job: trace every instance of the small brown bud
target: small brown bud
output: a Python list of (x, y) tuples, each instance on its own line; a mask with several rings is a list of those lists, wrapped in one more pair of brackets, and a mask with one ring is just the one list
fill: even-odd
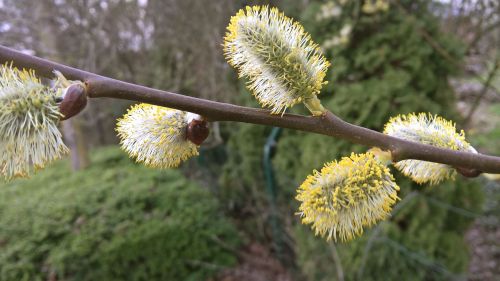
[(197, 145), (201, 145), (206, 138), (207, 138), (209, 134), (209, 130), (207, 121), (203, 120), (199, 120), (193, 119), (189, 124), (187, 128), (187, 132), (186, 136), (188, 140)]
[(67, 88), (62, 100), (59, 106), (60, 111), (63, 115), (60, 120), (66, 120), (76, 115), (82, 111), (85, 107), (87, 103), (86, 89), (83, 85), (79, 84), (73, 84)]
[(455, 167), (456, 171), (465, 177), (471, 178), (476, 177), (478, 177), (481, 173), (482, 172), (476, 169), (465, 168), (459, 167)]

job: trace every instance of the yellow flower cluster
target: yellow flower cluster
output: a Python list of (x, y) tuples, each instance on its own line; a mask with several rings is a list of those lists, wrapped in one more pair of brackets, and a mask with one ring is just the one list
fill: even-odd
[[(449, 149), (477, 153), (475, 149), (465, 140), (464, 132), (457, 133), (455, 126), (452, 122), (442, 118), (440, 116), (422, 113), (418, 114), (401, 115), (391, 118), (385, 126), (384, 133), (396, 137), (407, 140)], [(456, 173), (454, 169), (448, 165), (418, 160), (405, 160), (395, 163), (395, 167), (408, 177), (420, 184), (427, 183), (436, 184), (446, 179), (452, 178)]]
[(122, 148), (133, 158), (149, 167), (166, 168), (176, 167), (182, 162), (193, 156), (198, 155), (197, 146), (188, 140), (186, 134), (188, 125), (190, 121), (199, 117), (198, 115), (178, 110), (147, 104), (138, 104), (129, 109), (123, 118), (119, 119), (117, 125), (117, 131), (120, 138)]
[(1, 65), (0, 70), (0, 171), (3, 176), (8, 179), (15, 177), (27, 177), (36, 169), (43, 168), (45, 164), (61, 157), (69, 151), (62, 141), (62, 136), (57, 127), (61, 115), (55, 99), (59, 91), (54, 90), (42, 84), (32, 71), (20, 70), (8, 65)]
[(347, 241), (362, 234), (364, 227), (369, 227), (389, 216), (393, 206), (398, 199), (397, 193), (399, 188), (388, 168), (376, 160), (373, 154), (368, 152), (364, 154), (353, 154), (349, 157), (344, 157), (341, 161), (328, 163), (322, 168), (321, 172), (315, 171), (304, 181), (297, 191), (296, 199), (301, 202), (298, 213), (302, 218), (303, 223), (310, 224), (315, 233), (329, 240), (335, 240)]
[(372, 14), (376, 13), (380, 11), (385, 12), (389, 10), (390, 4), (388, 0), (366, 0), (363, 5), (362, 7), (362, 11), (367, 14)]
[(300, 24), (287, 17), (277, 9), (264, 6), (253, 6), (241, 10), (231, 19), (225, 39), (224, 46), (225, 56), (229, 63), (239, 71), (239, 76), (248, 78), (248, 86), (262, 106), (271, 107), (273, 113), (283, 113), (287, 108), (303, 101), (313, 114), (318, 115), (324, 111), (317, 101), (316, 95), (320, 93), (329, 64), (321, 53), (320, 49), (311, 39)]

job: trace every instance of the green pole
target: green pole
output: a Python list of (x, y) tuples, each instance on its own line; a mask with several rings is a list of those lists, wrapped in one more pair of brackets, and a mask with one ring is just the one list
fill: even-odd
[(271, 211), (270, 224), (271, 222), (273, 240), (276, 247), (278, 258), (282, 261), (283, 249), (283, 242), (282, 231), (280, 225), (277, 209), (277, 193), (273, 167), (272, 166), (272, 159), (275, 154), (277, 142), (282, 132), (282, 128), (273, 127), (273, 128), (267, 139), (264, 147), (263, 164), (264, 173), (266, 181), (266, 189), (270, 203)]

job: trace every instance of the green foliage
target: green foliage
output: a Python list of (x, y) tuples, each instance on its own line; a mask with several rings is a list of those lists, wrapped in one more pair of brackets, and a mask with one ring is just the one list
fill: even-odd
[(268, 196), (265, 192), (265, 185), (264, 172), (262, 167), (263, 155), (263, 150), (267, 136), (271, 129), (264, 126), (257, 126), (250, 124), (230, 124), (230, 138), (226, 146), (227, 152), (227, 158), (223, 165), (221, 174), (219, 178), (220, 190), (220, 198), (230, 214), (239, 217), (243, 223), (240, 227), (246, 231), (253, 238), (260, 240), (264, 239), (266, 235), (264, 228), (266, 227), (267, 213), (269, 209), (268, 202)]
[[(346, 43), (324, 49), (333, 66), (327, 76), (329, 83), (320, 96), (324, 106), (347, 121), (380, 131), (391, 116), (413, 112), (430, 112), (457, 121), (461, 121), (455, 109), (455, 96), (448, 83), (448, 78), (456, 73), (462, 57), (462, 45), (451, 36), (441, 33), (430, 9), (431, 0), (414, 1), (398, 1), (411, 15), (394, 5), (387, 11), (369, 15), (360, 11), (359, 1), (347, 1), (339, 18), (318, 20), (316, 16), (322, 4), (328, 1), (313, 1), (301, 15), (301, 21), (314, 40), (321, 45), (333, 37), (338, 36), (345, 25), (351, 25), (352, 30)], [(292, 220), (297, 264), (307, 280), (334, 280), (337, 275), (333, 251), (338, 251), (345, 280), (401, 280), (402, 276), (407, 280), (444, 280), (461, 277), (466, 269), (468, 260), (468, 250), (463, 238), (465, 231), (481, 208), (483, 196), (480, 186), (476, 181), (464, 180), (458, 175), (456, 182), (449, 182), (433, 187), (419, 186), (396, 174), (398, 184), (403, 188), (400, 194), (402, 201), (396, 205), (397, 210), (391, 219), (369, 230), (361, 237), (349, 243), (332, 245), (315, 236), (308, 226), (299, 225), (299, 217)], [(285, 130), (279, 142), (273, 162), (278, 182), (278, 200), (284, 217), (288, 218), (296, 212), (298, 204), (294, 199), (295, 190), (312, 170), (321, 168), (324, 163), (357, 152), (366, 151), (365, 147), (324, 136), (289, 130)], [(264, 198), (265, 187), (261, 169), (263, 145), (269, 132), (257, 126), (240, 125), (237, 130), (233, 125), (229, 135), (231, 151), (223, 184), (240, 180), (253, 186), (251, 196), (254, 200), (253, 206), (258, 206), (259, 197)], [(293, 111), (301, 111), (298, 105)]]
[[(459, 182), (442, 184), (438, 189), (433, 187), (425, 190), (402, 195), (403, 199), (396, 208), (391, 220), (382, 223), (367, 232), (361, 237), (347, 244), (337, 245), (346, 280), (400, 280), (401, 276), (406, 280), (444, 280), (460, 278), (467, 266), (468, 250), (463, 238), (463, 234), (466, 230), (471, 220), (478, 212), (478, 206), (482, 200), (481, 187), (477, 184)], [(324, 240), (311, 235), (307, 226), (296, 226), (295, 232), (299, 250), (299, 262), (303, 268), (309, 280), (328, 280), (337, 274), (335, 267), (326, 265), (335, 263)]]
[[(500, 142), (498, 141), (500, 138), (500, 126), (495, 126), (500, 120), (500, 104), (492, 104), (487, 110), (486, 114), (488, 117), (489, 128), (486, 132), (481, 131), (481, 132), (473, 136), (473, 141), (479, 146), (485, 149), (486, 152), (493, 154), (500, 154)], [(478, 110), (474, 113), (478, 115), (482, 113)]]
[(60, 162), (28, 180), (16, 180), (0, 186), (0, 280), (47, 280), (55, 277), (59, 280), (204, 280), (221, 268), (232, 265), (236, 258), (215, 241), (222, 240), (232, 248), (238, 245), (238, 235), (233, 226), (219, 214), (217, 201), (209, 192), (186, 180), (178, 171), (172, 170), (163, 171), (146, 168), (135, 164), (116, 148), (99, 149), (93, 156), (93, 164), (86, 170), (74, 173), (70, 172), (66, 163)]
[[(327, 49), (333, 65), (330, 76), (330, 83), (322, 101), (330, 110), (349, 121), (367, 127), (380, 130), (389, 118), (400, 113), (419, 112), (432, 112), (457, 121), (458, 116), (455, 111), (453, 93), (448, 85), (447, 77), (454, 73), (455, 66), (440, 54), (421, 34), (422, 29), (454, 59), (459, 62), (461, 46), (454, 39), (438, 32), (436, 20), (432, 18), (425, 1), (412, 1), (412, 16), (407, 15), (395, 6), (391, 6), (389, 12), (372, 15), (360, 14), (354, 22), (353, 17), (356, 6), (354, 2), (343, 7), (342, 19), (316, 21), (314, 16), (320, 8), (314, 5), (304, 13), (310, 31), (315, 39), (324, 42), (330, 36), (336, 36), (346, 23), (353, 25), (348, 43)], [(399, 280), (403, 275), (406, 280), (444, 280), (457, 277), (467, 269), (468, 251), (462, 236), (473, 219), (468, 212), (457, 213), (451, 206), (478, 212), (482, 201), (482, 189), (471, 181), (448, 182), (431, 188), (422, 187), (398, 176), (397, 182), (403, 188), (400, 196), (403, 200), (390, 221), (385, 222), (366, 233), (359, 239), (338, 247), (346, 280)], [(294, 151), (293, 156), (287, 153), (278, 153), (275, 162), (282, 184), (290, 185), (290, 178), (294, 179), (297, 186), (313, 168), (320, 168), (324, 162), (347, 155), (352, 151), (359, 151), (360, 147), (326, 137), (287, 131), (287, 136), (279, 144), (278, 151)], [(308, 226), (296, 227), (297, 251), (300, 265), (308, 280), (329, 280), (337, 274), (334, 266), (327, 267), (333, 262), (329, 249), (321, 239), (302, 234)], [(322, 270), (309, 271), (312, 263)], [(407, 194), (416, 194), (406, 199)]]

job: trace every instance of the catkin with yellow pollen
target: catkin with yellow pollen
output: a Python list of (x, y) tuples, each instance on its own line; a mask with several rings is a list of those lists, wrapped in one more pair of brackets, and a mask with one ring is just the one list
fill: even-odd
[(20, 70), (6, 64), (0, 66), (0, 172), (5, 178), (10, 179), (14, 177), (27, 177), (35, 170), (44, 167), (47, 163), (62, 157), (68, 150), (62, 140), (62, 136), (57, 126), (61, 115), (55, 98), (60, 94), (60, 90), (52, 89), (42, 84), (32, 71)]
[(198, 155), (198, 146), (188, 140), (186, 134), (189, 123), (194, 119), (201, 118), (199, 115), (178, 110), (147, 104), (139, 104), (134, 106), (118, 121), (116, 130), (121, 141), (121, 147), (133, 158), (149, 167), (164, 168), (169, 168), (176, 167), (182, 162), (193, 156)]
[(241, 9), (230, 21), (224, 43), (224, 52), (229, 64), (237, 69), (240, 77), (246, 77), (248, 81), (248, 87), (263, 107), (271, 107), (272, 114), (283, 113), (287, 108), (303, 101), (314, 115), (319, 115), (325, 111), (316, 96), (320, 93), (329, 64), (323, 56), (319, 47), (311, 40), (310, 35), (305, 32), (302, 26), (274, 8), (270, 8), (266, 6), (255, 6)]
[(349, 157), (344, 157), (341, 161), (328, 163), (319, 172), (315, 170), (302, 184), (297, 191), (296, 199), (301, 202), (298, 213), (301, 217), (304, 224), (310, 224), (316, 235), (324, 236), (328, 240), (348, 241), (363, 233), (363, 228), (371, 226), (382, 220), (386, 219), (390, 214), (392, 207), (398, 199), (397, 193), (399, 188), (388, 168), (377, 161), (372, 153), (358, 154), (353, 154)]
[[(412, 113), (407, 115), (402, 115), (391, 118), (385, 126), (384, 133), (388, 135), (406, 140), (459, 151), (477, 152), (465, 139), (464, 132), (457, 133), (454, 123), (436, 115), (423, 113), (415, 114)], [(425, 183), (436, 184), (444, 180), (454, 177), (456, 173), (455, 169), (447, 165), (443, 164), (417, 160), (403, 160), (393, 164), (397, 169), (417, 183), (421, 184)]]

